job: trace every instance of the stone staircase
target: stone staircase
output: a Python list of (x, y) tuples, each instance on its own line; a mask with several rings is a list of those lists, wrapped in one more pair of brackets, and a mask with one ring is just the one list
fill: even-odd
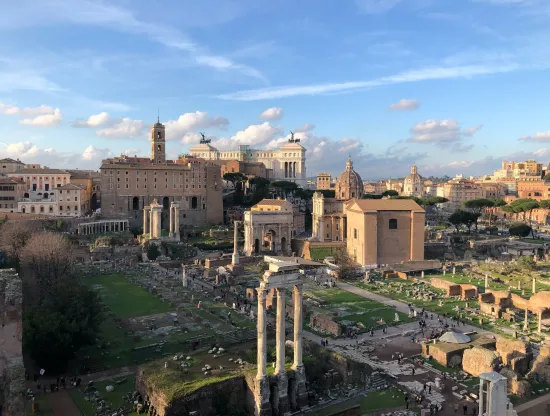
[(387, 383), (386, 381), (378, 371), (373, 371), (375, 372), (371, 373), (370, 380), (370, 388), (373, 390), (379, 390), (383, 389), (387, 387)]

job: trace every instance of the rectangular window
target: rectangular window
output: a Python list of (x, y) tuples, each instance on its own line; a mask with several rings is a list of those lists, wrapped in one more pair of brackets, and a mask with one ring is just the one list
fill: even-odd
[(357, 234), (357, 229), (354, 228), (354, 233), (353, 231), (354, 239), (355, 239), (359, 238), (357, 236), (358, 232)]

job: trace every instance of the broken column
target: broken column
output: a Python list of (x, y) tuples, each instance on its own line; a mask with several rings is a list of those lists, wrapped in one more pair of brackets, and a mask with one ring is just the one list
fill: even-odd
[(485, 289), (488, 289), (489, 287), (489, 280), (487, 272), (485, 275)]
[(234, 244), (232, 258), (232, 264), (228, 265), (228, 269), (231, 270), (234, 275), (238, 275), (244, 272), (244, 267), (238, 263), (240, 263), (240, 259), (238, 251), (238, 235), (239, 225), (242, 221), (234, 221)]
[(143, 217), (143, 234), (150, 234), (150, 230), (151, 226), (150, 221), (150, 214), (151, 216), (150, 210), (150, 206), (146, 206), (145, 208), (144, 206)]
[(542, 310), (539, 310), (538, 313), (538, 332), (539, 334), (542, 333)]
[(303, 340), (302, 335), (303, 315), (302, 311), (303, 293), (303, 285), (295, 285), (293, 290), (294, 300), (294, 357), (293, 368), (295, 372), (296, 382), (296, 404), (299, 409), (307, 404), (307, 400), (306, 381), (305, 370), (302, 359), (302, 346)]
[(525, 314), (524, 325), (523, 330), (526, 331), (529, 329), (528, 324), (528, 308), (525, 309)]

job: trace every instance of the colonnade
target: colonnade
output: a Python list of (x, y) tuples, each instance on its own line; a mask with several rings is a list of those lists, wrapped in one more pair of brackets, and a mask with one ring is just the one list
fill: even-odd
[[(256, 415), (261, 416), (268, 414), (283, 415), (289, 413), (291, 407), (298, 407), (303, 404), (306, 397), (305, 380), (305, 371), (302, 358), (303, 343), (302, 330), (302, 321), (303, 285), (299, 277), (299, 273), (286, 272), (274, 273), (270, 270), (265, 273), (264, 280), (257, 289), (258, 296), (257, 327), (257, 372), (255, 384)], [(272, 399), (269, 378), (266, 371), (267, 361), (267, 340), (266, 323), (267, 319), (266, 304), (266, 297), (270, 289), (274, 289), (277, 297), (276, 318), (276, 356), (274, 377), (276, 378), (276, 386)], [(296, 378), (294, 400), (288, 397), (288, 379), (285, 366), (285, 345), (286, 291), (287, 287), (292, 287), (293, 293), (294, 319), (294, 356), (292, 368)], [(270, 277), (276, 279), (274, 283), (269, 282)]]
[(170, 220), (169, 237), (175, 238), (178, 242), (180, 239), (180, 227), (179, 216), (180, 208), (179, 203), (171, 202), (170, 209)]
[(156, 239), (161, 237), (161, 217), (162, 207), (155, 198), (152, 203), (148, 206), (144, 206), (143, 234), (150, 234), (150, 239)]
[(129, 230), (129, 220), (102, 220), (98, 221), (78, 224), (78, 234), (81, 235), (100, 234), (112, 232), (121, 232)]

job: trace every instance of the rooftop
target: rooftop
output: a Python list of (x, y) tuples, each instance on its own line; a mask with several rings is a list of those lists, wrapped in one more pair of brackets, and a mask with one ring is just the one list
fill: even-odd
[(43, 168), (25, 168), (18, 172), (15, 172), (14, 175), (25, 174), (71, 174), (68, 171), (59, 169), (53, 169), (45, 167)]
[(368, 199), (355, 199), (350, 202), (347, 209), (351, 209), (355, 206), (364, 211), (402, 211), (425, 212), (413, 199), (382, 199), (378, 200)]

